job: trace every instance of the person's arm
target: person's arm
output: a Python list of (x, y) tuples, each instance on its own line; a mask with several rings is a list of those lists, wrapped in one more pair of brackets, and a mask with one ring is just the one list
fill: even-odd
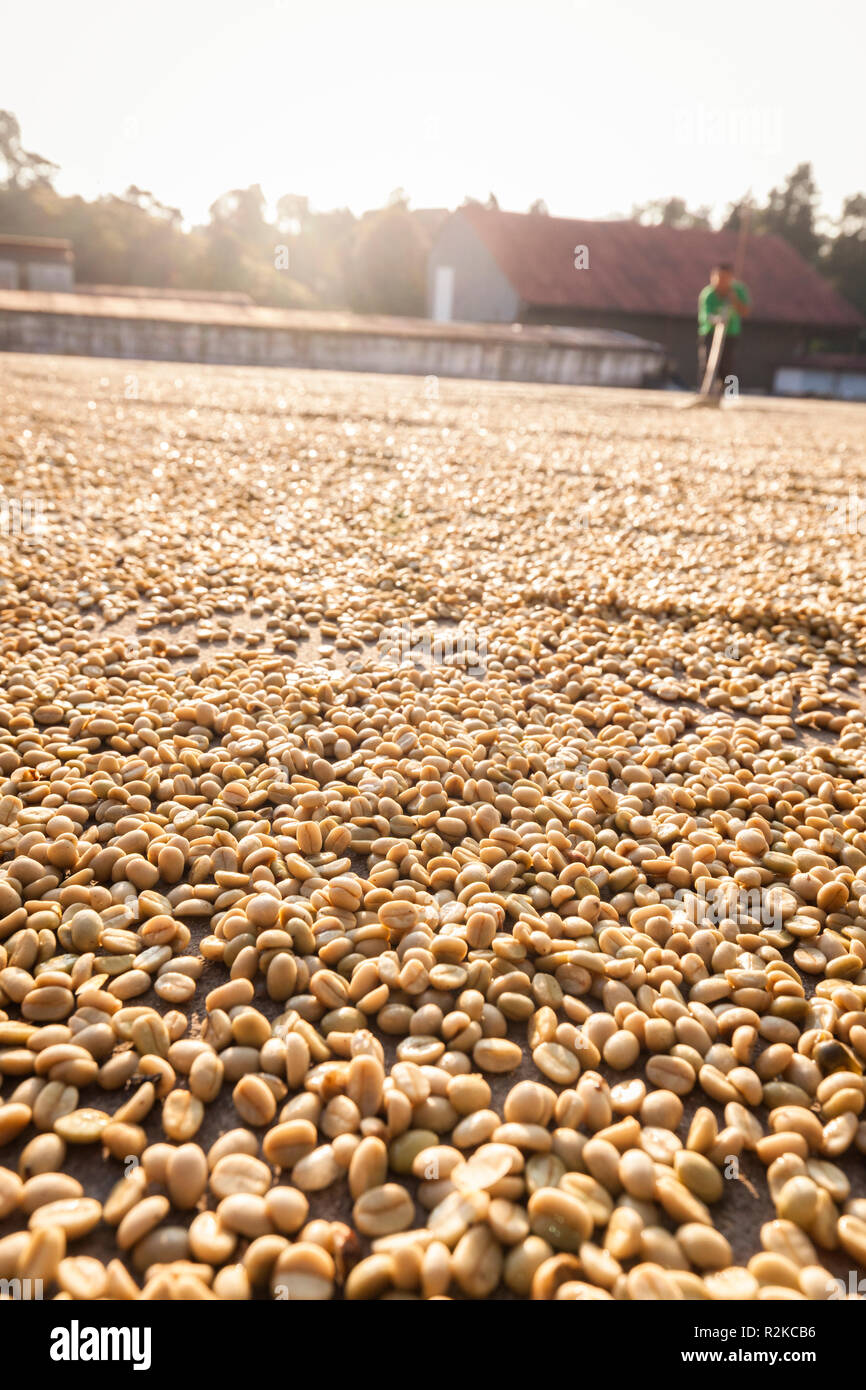
[(701, 336), (706, 335), (715, 321), (714, 317), (709, 313), (708, 306), (708, 301), (712, 291), (711, 287), (707, 286), (700, 292), (698, 303), (698, 329)]
[(729, 303), (742, 319), (748, 318), (751, 312), (750, 300), (746, 287), (739, 282), (731, 286), (727, 298)]

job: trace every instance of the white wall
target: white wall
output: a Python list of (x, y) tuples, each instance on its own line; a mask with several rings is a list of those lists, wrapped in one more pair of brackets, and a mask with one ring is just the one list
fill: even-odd
[(778, 368), (775, 374), (773, 388), (775, 394), (805, 397), (813, 396), (852, 401), (866, 401), (866, 373), (837, 371), (812, 367), (792, 367)]
[(38, 261), (28, 262), (27, 269), (27, 288), (34, 291), (59, 292), (67, 292), (72, 291), (74, 284), (74, 275), (72, 266), (65, 263), (57, 263)]
[(447, 328), (437, 337), (365, 332), (289, 331), (77, 314), (0, 311), (0, 350), (248, 365), (267, 365), (521, 381), (637, 387), (658, 371), (662, 351), (650, 344), (616, 352), (603, 346), (475, 341), (449, 337)]
[(439, 322), (450, 322), (453, 317), (453, 308), (455, 273), (454, 267), (449, 265), (435, 266), (433, 289), (432, 320)]

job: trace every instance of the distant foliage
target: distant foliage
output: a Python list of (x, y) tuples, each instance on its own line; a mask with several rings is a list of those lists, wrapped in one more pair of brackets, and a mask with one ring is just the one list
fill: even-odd
[(631, 216), (635, 220), (648, 225), (659, 225), (669, 227), (711, 229), (710, 208), (702, 207), (690, 212), (684, 199), (675, 196), (665, 199), (658, 199), (633, 207)]
[[(269, 220), (261, 186), (229, 190), (213, 202), (206, 225), (186, 228), (180, 210), (165, 205), (151, 192), (132, 185), (123, 193), (89, 199), (59, 194), (53, 185), (59, 166), (23, 146), (20, 126), (12, 112), (0, 111), (0, 233), (68, 238), (75, 246), (77, 280), (84, 282), (246, 293), (257, 303), (280, 307), (347, 308), (376, 313), (414, 315), (425, 313), (425, 278), (430, 236), (420, 218), (410, 211), (406, 191), (396, 188), (383, 208), (356, 218), (348, 208), (315, 212), (304, 195), (287, 193), (278, 200), (274, 221)], [(745, 207), (751, 208), (751, 231), (779, 234), (824, 275), (844, 297), (866, 314), (866, 192), (849, 196), (839, 219), (821, 231), (816, 183), (810, 163), (799, 164), (760, 206), (748, 195), (730, 205), (722, 226), (737, 230)], [(644, 223), (676, 227), (711, 228), (709, 208), (689, 209), (684, 199), (675, 195), (633, 207), (631, 217)], [(467, 196), (462, 206), (500, 207), (494, 193), (483, 201)], [(528, 211), (548, 216), (548, 205), (538, 197)]]
[(866, 316), (866, 194), (857, 194), (845, 200), (841, 216), (835, 226), (835, 235), (825, 243), (819, 262), (819, 267), (829, 278), (840, 293)]
[(866, 194), (859, 193), (846, 198), (840, 218), (828, 223), (825, 231), (820, 230), (819, 195), (811, 164), (803, 162), (793, 170), (782, 185), (771, 190), (765, 206), (761, 207), (748, 195), (730, 206), (723, 226), (738, 230), (744, 208), (749, 207), (752, 213), (751, 230), (780, 235), (822, 274), (826, 276), (841, 295), (866, 315)]
[(163, 205), (152, 193), (132, 185), (123, 194), (88, 199), (62, 196), (54, 187), (57, 165), (22, 146), (19, 123), (12, 113), (0, 111), (0, 233), (68, 238), (75, 246), (77, 280), (88, 283), (247, 293), (257, 303), (281, 307), (322, 308), (356, 307), (387, 314), (423, 314), (425, 310), (425, 272), (429, 238), (409, 211), (405, 191), (396, 189), (383, 210), (357, 219), (348, 208), (316, 212), (303, 195), (286, 194), (277, 201), (275, 219), (269, 222), (261, 186), (229, 190), (212, 203), (206, 225), (185, 228), (180, 210)]
[(818, 192), (810, 163), (802, 163), (790, 174), (784, 184), (771, 190), (766, 206), (758, 209), (755, 230), (783, 236), (807, 261), (815, 264), (824, 241), (816, 229)]
[(393, 203), (385, 209), (362, 218), (354, 238), (350, 266), (350, 305), (356, 311), (403, 315), (423, 315), (425, 311), (426, 283), (426, 266), (429, 243), (410, 213), (402, 203)]

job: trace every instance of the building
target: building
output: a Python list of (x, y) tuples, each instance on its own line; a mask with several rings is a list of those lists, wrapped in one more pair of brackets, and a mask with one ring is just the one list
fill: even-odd
[(62, 239), (0, 235), (0, 289), (58, 292), (71, 291), (74, 285), (74, 256), (71, 242)]
[(233, 291), (202, 290), (130, 285), (88, 283), (79, 281), (75, 283), (74, 292), (78, 295), (89, 295), (108, 296), (116, 298), (161, 299), (196, 302), (207, 302), (236, 305), (251, 305), (255, 302), (247, 292)]
[(780, 365), (776, 370), (773, 389), (776, 394), (841, 400), (866, 402), (866, 355), (819, 354)]
[(436, 324), (424, 319), (289, 310), (216, 301), (115, 294), (48, 293), (0, 290), (0, 350), (136, 359), (379, 372), (570, 385), (641, 386), (660, 379), (667, 359), (661, 346), (618, 331), (558, 327), (464, 323)]
[[(696, 303), (714, 262), (736, 260), (737, 233), (643, 225), (630, 221), (578, 221), (537, 214), (507, 213), (472, 204), (458, 210), (440, 227), (434, 239), (428, 265), (428, 313), (436, 321), (460, 320), (560, 324), (618, 330), (650, 339), (665, 346), (684, 385), (696, 380)], [(742, 277), (751, 291), (753, 312), (743, 332), (737, 366), (743, 388), (771, 389), (776, 366), (806, 353), (817, 339), (826, 350), (852, 352), (865, 321), (782, 238), (754, 235), (746, 245)]]

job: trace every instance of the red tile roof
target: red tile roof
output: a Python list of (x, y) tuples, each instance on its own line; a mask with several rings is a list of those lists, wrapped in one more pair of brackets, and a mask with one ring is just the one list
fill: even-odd
[[(541, 308), (695, 317), (698, 295), (715, 260), (736, 260), (737, 233), (643, 225), (632, 221), (584, 221), (498, 211), (470, 204), (454, 214), (467, 220), (525, 304)], [(751, 235), (747, 243), (742, 277), (752, 294), (754, 321), (855, 329), (864, 323), (860, 315), (780, 237)], [(589, 269), (574, 269), (576, 246), (588, 247)]]

